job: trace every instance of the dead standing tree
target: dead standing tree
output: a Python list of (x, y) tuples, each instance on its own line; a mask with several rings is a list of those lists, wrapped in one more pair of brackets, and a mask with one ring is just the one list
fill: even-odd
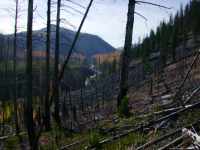
[(56, 34), (55, 51), (55, 56), (54, 60), (55, 58), (54, 69), (54, 92), (55, 90), (53, 97), (54, 95), (54, 100), (55, 104), (54, 109), (55, 116), (54, 116), (57, 123), (60, 124), (59, 107), (59, 84), (58, 80), (59, 62), (60, 40), (60, 12), (61, 4), (61, 0), (58, 0), (57, 3), (57, 9), (56, 26)]
[(51, 0), (48, 0), (47, 3), (47, 27), (46, 44), (46, 79), (45, 83), (46, 85), (45, 106), (45, 110), (44, 119), (45, 129), (48, 130), (50, 129), (50, 115), (49, 98), (50, 82), (50, 71), (49, 73), (50, 69), (50, 55), (51, 43), (50, 45), (51, 37)]
[(5, 11), (10, 14), (11, 17), (14, 18), (14, 35), (12, 39), (13, 53), (10, 53), (9, 55), (10, 59), (12, 54), (13, 64), (12, 69), (13, 69), (12, 90), (13, 96), (14, 112), (14, 117), (16, 133), (19, 133), (20, 128), (18, 112), (17, 104), (18, 106), (17, 99), (17, 69), (16, 71), (17, 63), (17, 38), (18, 26), (18, 21), (20, 17), (23, 14), (21, 14), (23, 11), (20, 1), (21, 0), (13, 0), (15, 7), (15, 9), (11, 8), (4, 8)]
[[(68, 54), (62, 66), (61, 65), (61, 69), (58, 75), (57, 82), (58, 87), (59, 85), (59, 83), (62, 79), (64, 75), (64, 72), (67, 66), (73, 51), (79, 37), (80, 33), (81, 30), (84, 23), (86, 19), (90, 9), (94, 0), (90, 0), (90, 3), (89, 3), (85, 13), (82, 20), (80, 24), (77, 32), (75, 36), (71, 46), (69, 50)], [(58, 92), (56, 88), (56, 86), (54, 83), (53, 88), (52, 95), (50, 103), (50, 105), (52, 104), (55, 93)]]
[[(74, 11), (81, 13), (76, 9), (72, 7), (61, 3), (63, 1), (59, 0), (57, 2), (57, 9), (56, 26), (56, 34), (55, 51), (55, 55), (54, 72), (54, 82), (53, 93), (53, 97), (55, 105), (54, 108), (54, 115), (56, 122), (60, 125), (61, 120), (59, 114), (60, 110), (59, 101), (59, 84), (60, 80), (59, 69), (59, 62), (60, 46), (60, 26), (61, 20), (60, 16), (61, 14), (61, 10), (65, 10), (66, 11), (65, 9), (61, 9), (62, 6), (72, 9)], [(83, 6), (70, 0), (65, 0), (81, 7)], [(69, 11), (66, 12), (69, 13)], [(70, 23), (68, 22), (67, 22), (68, 24)], [(66, 23), (66, 20), (65, 21)]]
[(13, 92), (14, 100), (13, 98), (14, 102), (14, 113), (15, 117), (14, 117), (15, 119), (16, 133), (19, 133), (18, 115), (17, 112), (17, 78), (16, 69), (16, 65), (17, 55), (16, 57), (17, 49), (17, 32), (18, 18), (19, 0), (15, 0), (16, 4), (15, 15), (15, 21), (14, 34), (13, 49), (14, 47), (13, 52), (14, 52), (13, 55), (13, 65), (14, 79), (14, 83)]
[(166, 9), (170, 9), (170, 8), (157, 4), (149, 2), (143, 1), (129, 0), (128, 9), (127, 19), (126, 32), (125, 39), (124, 50), (122, 54), (121, 65), (120, 82), (120, 91), (118, 95), (117, 103), (118, 107), (119, 107), (121, 103), (123, 98), (127, 95), (128, 89), (128, 75), (129, 57), (129, 51), (131, 50), (132, 44), (133, 27), (134, 23), (134, 16), (135, 14), (138, 15), (144, 19), (146, 19), (144, 16), (137, 12), (135, 12), (135, 8), (136, 4), (145, 4), (154, 6)]
[(33, 96), (32, 91), (33, 93), (32, 84), (33, 77), (32, 60), (32, 37), (33, 17), (33, 0), (29, 0), (28, 3), (28, 17), (27, 21), (28, 21), (27, 25), (26, 46), (27, 50), (26, 65), (26, 92), (25, 111), (25, 121), (28, 133), (29, 141), (31, 150), (37, 150), (38, 148), (38, 140), (40, 136), (42, 130), (42, 126), (37, 134), (36, 130), (37, 129), (36, 127), (33, 118), (33, 108), (32, 104)]
[[(66, 21), (60, 18), (60, 11), (63, 10), (66, 12), (71, 14), (71, 12), (61, 8), (63, 4), (59, 1), (55, 2), (51, 0), (47, 0), (47, 17), (46, 24), (47, 28), (46, 41), (46, 55), (45, 74), (45, 97), (44, 108), (45, 110), (43, 118), (44, 118), (44, 125), (46, 130), (49, 130), (50, 128), (50, 104), (52, 103), (52, 99), (53, 97), (55, 98), (54, 95), (51, 97), (51, 102), (50, 99), (50, 63), (51, 37), (51, 32), (56, 32), (56, 38), (55, 36), (56, 41), (55, 52), (55, 60), (56, 60), (54, 64), (55, 71), (54, 74), (54, 82), (53, 82), (55, 87), (57, 86), (56, 82), (57, 78), (57, 75), (59, 62), (59, 48), (61, 43), (60, 42), (60, 36), (58, 36), (59, 32), (60, 25), (61, 21)], [(50, 10), (53, 5), (57, 5), (57, 11), (56, 9), (57, 17), (56, 22), (57, 28), (56, 26), (56, 31), (52, 31), (51, 24), (51, 13), (55, 12)], [(84, 8), (83, 6), (70, 0), (64, 0), (78, 6)], [(59, 107), (57, 107), (59, 102), (60, 101), (56, 102), (57, 108), (55, 108), (57, 112), (55, 113), (59, 112)], [(36, 11), (41, 19), (45, 20), (43, 16), (42, 16)], [(60, 96), (56, 94), (55, 96), (58, 97)], [(72, 26), (68, 21), (67, 23)], [(60, 115), (57, 115), (57, 119), (59, 116)], [(57, 98), (56, 98), (57, 100), (59, 99)], [(54, 100), (55, 103), (55, 99), (54, 98)], [(66, 4), (65, 6), (67, 6)], [(71, 8), (73, 8), (72, 6)], [(56, 89), (58, 89), (57, 87)], [(56, 91), (55, 93), (57, 93)]]
[(66, 68), (68, 64), (73, 51), (79, 37), (80, 33), (80, 32), (85, 21), (87, 17), (89, 11), (91, 7), (94, 0), (90, 0), (90, 2), (87, 8), (82, 20), (80, 24), (77, 32), (75, 36), (69, 51), (67, 56), (61, 68), (60, 73), (58, 77), (59, 81), (61, 81), (63, 77), (65, 69)]
[(128, 9), (128, 15), (127, 19), (126, 32), (125, 41), (124, 50), (122, 54), (121, 66), (120, 83), (120, 91), (118, 96), (118, 100), (117, 102), (118, 108), (121, 104), (121, 102), (124, 96), (126, 96), (128, 89), (128, 74), (129, 56), (129, 52), (132, 46), (132, 36), (133, 32), (134, 18), (135, 7), (136, 1), (134, 0), (129, 0)]
[(27, 129), (28, 131), (29, 141), (31, 148), (35, 147), (34, 144), (36, 143), (34, 143), (36, 135), (35, 133), (33, 117), (32, 97), (32, 33), (33, 15), (33, 0), (29, 0), (28, 3), (28, 15), (27, 32), (27, 41), (26, 45), (27, 49), (27, 58), (26, 63), (27, 61), (26, 68), (26, 80), (27, 98), (25, 104), (25, 117)]

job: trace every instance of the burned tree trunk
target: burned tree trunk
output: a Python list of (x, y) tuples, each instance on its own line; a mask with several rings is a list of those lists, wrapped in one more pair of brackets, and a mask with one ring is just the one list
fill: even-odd
[(63, 65), (62, 66), (59, 74), (58, 81), (62, 80), (64, 73), (65, 70), (67, 66), (73, 51), (75, 46), (76, 46), (77, 41), (79, 37), (82, 27), (86, 19), (90, 9), (94, 0), (90, 0), (90, 1), (87, 8), (82, 20), (79, 26), (78, 31), (77, 31), (71, 46), (69, 50), (68, 54), (65, 60), (64, 61)]
[(46, 76), (45, 74), (46, 78), (46, 87), (45, 104), (45, 115), (44, 119), (45, 129), (48, 130), (50, 129), (50, 110), (49, 97), (50, 83), (50, 79), (49, 75), (50, 76), (49, 72), (50, 68), (50, 50), (51, 46), (50, 42), (51, 36), (51, 0), (48, 0), (47, 5), (47, 29), (46, 46)]
[(14, 102), (14, 107), (15, 121), (16, 133), (19, 133), (18, 115), (17, 112), (17, 81), (16, 66), (16, 61), (17, 57), (16, 59), (17, 55), (16, 57), (17, 45), (17, 31), (18, 15), (18, 6), (19, 2), (20, 1), (16, 0), (16, 5), (15, 16), (15, 20), (14, 35), (14, 41), (13, 46), (14, 50), (13, 48), (14, 53), (13, 54), (13, 64), (14, 80), (13, 92), (14, 100), (13, 98)]
[(125, 41), (124, 50), (122, 54), (121, 67), (120, 84), (120, 91), (118, 97), (118, 107), (119, 107), (124, 96), (126, 96), (128, 89), (128, 74), (129, 56), (129, 52), (132, 46), (132, 39), (133, 29), (134, 21), (135, 3), (136, 3), (135, 0), (129, 0), (128, 11), (128, 16), (126, 28), (126, 34)]
[(27, 32), (27, 36), (26, 45), (27, 49), (26, 66), (26, 93), (27, 95), (25, 103), (25, 112), (26, 128), (27, 126), (29, 140), (30, 146), (32, 150), (36, 150), (37, 148), (36, 135), (34, 126), (33, 115), (32, 98), (32, 61), (32, 34), (33, 16), (33, 0), (29, 0), (28, 3), (28, 15)]
[(81, 110), (83, 113), (84, 109), (84, 105), (83, 92), (83, 87), (84, 87), (82, 83), (81, 85), (80, 94), (81, 106)]
[(61, 0), (58, 0), (57, 3), (57, 11), (56, 28), (56, 35), (55, 52), (55, 58), (54, 62), (55, 60), (54, 69), (54, 88), (56, 88), (52, 90), (54, 90), (54, 95), (55, 109), (54, 107), (55, 115), (55, 119), (58, 124), (60, 124), (59, 107), (59, 80), (58, 76), (59, 68), (59, 58), (60, 42), (60, 14)]

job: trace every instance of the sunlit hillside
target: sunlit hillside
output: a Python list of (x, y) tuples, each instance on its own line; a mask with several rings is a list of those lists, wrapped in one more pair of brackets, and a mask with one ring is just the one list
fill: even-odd
[(97, 54), (92, 57), (97, 61), (95, 62), (97, 62), (101, 64), (101, 63), (106, 62), (113, 62), (114, 60), (119, 61), (120, 59), (121, 51), (116, 51), (111, 53)]

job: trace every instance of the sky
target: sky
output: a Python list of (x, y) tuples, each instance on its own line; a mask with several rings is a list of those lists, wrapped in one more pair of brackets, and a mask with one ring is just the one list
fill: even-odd
[[(113, 46), (117, 48), (122, 47), (124, 43), (126, 22), (128, 5), (128, 0), (94, 0), (94, 2), (86, 20), (82, 29), (82, 32), (98, 35)], [(137, 42), (139, 38), (142, 38), (148, 34), (151, 29), (155, 30), (161, 21), (169, 19), (170, 14), (175, 14), (182, 4), (184, 6), (191, 0), (143, 0), (146, 1), (151, 2), (167, 6), (173, 9), (167, 10), (144, 4), (136, 6), (136, 11), (144, 16), (148, 19), (147, 21), (136, 15), (135, 16), (134, 30), (133, 37), (133, 43)], [(71, 6), (69, 7), (62, 7), (61, 14), (62, 21), (61, 26), (76, 31), (79, 25), (83, 15), (85, 9), (68, 2), (66, 0), (62, 0), (64, 5)], [(15, 5), (14, 0), (0, 0), (0, 32), (5, 34), (9, 34), (13, 33), (14, 25), (14, 13)], [(45, 27), (46, 21), (46, 6), (47, 0), (34, 0), (34, 18), (33, 29), (36, 30)], [(18, 31), (25, 31), (27, 22), (27, 0), (20, 0), (20, 16), (18, 26)], [(89, 4), (89, 0), (72, 0), (78, 3), (85, 7)], [(52, 5), (52, 23), (55, 23), (56, 5)], [(74, 11), (71, 7), (72, 7), (79, 11)], [(51, 1), (57, 1), (53, 0)]]

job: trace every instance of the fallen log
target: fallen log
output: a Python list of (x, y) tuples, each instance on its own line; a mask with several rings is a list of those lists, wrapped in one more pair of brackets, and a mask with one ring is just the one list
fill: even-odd
[(181, 142), (184, 136), (183, 135), (177, 138), (171, 142), (160, 148), (157, 150), (166, 150), (170, 148), (172, 146), (178, 143), (180, 143), (180, 140)]
[(8, 135), (0, 137), (0, 141), (3, 140), (13, 137), (19, 135), (24, 135), (28, 133), (26, 132), (22, 132), (18, 134), (15, 134), (17, 133), (10, 135)]
[(142, 131), (146, 128), (151, 127), (151, 126), (156, 124), (160, 122), (165, 120), (170, 119), (179, 115), (184, 112), (189, 110), (200, 106), (200, 102), (199, 102), (197, 103), (196, 103), (186, 108), (184, 108), (178, 111), (165, 116), (160, 118), (160, 119), (153, 121), (151, 121), (148, 123), (140, 125), (137, 127), (126, 131), (122, 133), (109, 138), (103, 140), (98, 143), (101, 144), (105, 144), (113, 141), (120, 138), (125, 136), (133, 132), (137, 132), (142, 130)]
[(180, 142), (184, 137), (188, 136), (194, 141), (193, 145), (196, 146), (200, 147), (200, 138), (197, 134), (192, 132), (189, 130), (184, 128), (182, 131), (183, 133), (183, 135), (177, 138), (171, 142), (164, 146), (158, 149), (160, 150), (164, 150), (168, 149), (172, 146)]
[[(164, 110), (151, 113), (138, 116), (137, 118), (141, 118), (150, 117), (157, 115), (159, 115), (171, 113), (175, 111), (177, 111), (183, 108), (183, 107), (174, 107), (176, 108), (172, 108), (164, 109)], [(185, 107), (188, 108), (189, 107), (193, 105), (187, 105)]]
[(59, 149), (61, 150), (65, 150), (72, 149), (70, 148), (76, 145), (79, 145), (85, 141), (86, 140), (78, 140), (80, 141), (75, 141), (75, 142), (68, 145), (63, 146)]
[(192, 71), (192, 69), (197, 61), (198, 61), (200, 54), (200, 48), (198, 51), (197, 49), (196, 55), (193, 61), (188, 70), (186, 75), (182, 81), (178, 88), (178, 90), (175, 95), (173, 100), (175, 103), (177, 99), (179, 103), (182, 107), (183, 106), (185, 105), (183, 101), (179, 98), (179, 96), (181, 93), (183, 86), (184, 88), (185, 83), (189, 76)]
[(165, 139), (177, 134), (181, 132), (181, 129), (177, 129), (179, 130), (176, 130), (159, 138), (151, 141), (137, 148), (136, 150), (141, 150), (146, 148), (154, 144), (156, 144)]
[[(160, 142), (165, 139), (180, 133), (182, 132), (182, 128), (180, 128), (167, 134), (162, 136), (163, 137), (160, 137), (154, 140), (148, 142), (141, 146), (136, 149), (137, 150), (141, 150), (146, 148), (154, 144), (156, 144)], [(192, 124), (188, 124), (187, 126), (184, 126), (187, 128), (193, 126), (194, 126), (200, 123), (200, 118), (199, 120), (195, 122), (191, 125)]]
[(182, 113), (191, 109), (198, 107), (200, 107), (200, 102), (198, 102), (182, 109), (177, 111), (165, 116), (160, 118), (157, 120), (149, 122), (146, 126), (150, 126), (154, 124), (156, 124), (167, 119), (170, 119), (177, 116)]
[(195, 89), (189, 97), (185, 100), (184, 104), (185, 104), (189, 103), (196, 94), (200, 91), (200, 87), (199, 87)]

